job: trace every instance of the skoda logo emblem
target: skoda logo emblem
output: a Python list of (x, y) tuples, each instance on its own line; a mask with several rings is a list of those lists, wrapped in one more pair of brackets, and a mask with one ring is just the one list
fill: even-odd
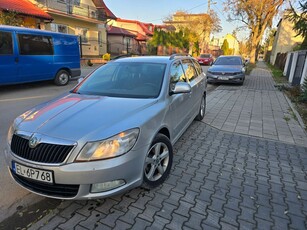
[(34, 137), (32, 136), (29, 141), (29, 147), (31, 148), (35, 148), (38, 144), (39, 141), (37, 137)]

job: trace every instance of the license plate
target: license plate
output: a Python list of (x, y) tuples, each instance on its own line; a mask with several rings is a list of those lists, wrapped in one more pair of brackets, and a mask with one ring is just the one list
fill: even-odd
[(229, 78), (227, 77), (220, 77), (217, 79), (222, 80), (229, 80)]
[(47, 183), (53, 183), (53, 172), (51, 171), (43, 170), (25, 166), (15, 162), (12, 162), (12, 166), (13, 170), (16, 174), (30, 179)]

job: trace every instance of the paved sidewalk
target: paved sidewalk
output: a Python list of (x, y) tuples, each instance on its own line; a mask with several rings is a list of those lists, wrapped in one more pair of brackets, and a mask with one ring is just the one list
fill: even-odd
[(274, 82), (269, 71), (263, 62), (258, 62), (257, 67), (252, 72), (250, 76), (247, 76), (243, 86), (227, 85), (221, 85), (212, 93), (207, 96), (207, 112), (203, 121), (208, 124), (216, 128), (226, 131), (277, 140), (289, 143), (307, 146), (307, 136), (305, 131), (298, 121), (295, 111), (292, 110), (289, 99), (280, 91), (274, 87)]

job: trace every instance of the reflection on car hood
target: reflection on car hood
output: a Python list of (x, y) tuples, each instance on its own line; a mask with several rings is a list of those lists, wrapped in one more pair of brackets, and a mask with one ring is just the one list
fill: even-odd
[(39, 107), (29, 111), (17, 118), (17, 123), (19, 123), (17, 129), (28, 132), (35, 132), (47, 135), (53, 137), (76, 141), (85, 136), (97, 130), (105, 130), (109, 128), (143, 110), (149, 106), (155, 103), (156, 99), (140, 99), (118, 98), (72, 94), (67, 95), (41, 105)]
[(241, 65), (215, 65), (211, 66), (208, 70), (208, 71), (215, 72), (240, 72), (242, 70), (243, 66)]

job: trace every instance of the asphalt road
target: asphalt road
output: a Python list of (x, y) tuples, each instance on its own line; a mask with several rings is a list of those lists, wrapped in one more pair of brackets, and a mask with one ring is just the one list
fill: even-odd
[[(47, 101), (73, 88), (77, 83), (76, 81), (72, 81), (66, 86), (60, 87), (55, 85), (51, 82), (46, 82), (34, 83), (10, 86), (0, 86), (0, 161), (0, 192), (1, 196), (0, 201), (0, 222), (14, 213), (19, 209), (40, 201), (44, 198), (31, 193), (30, 193), (16, 184), (9, 175), (4, 157), (4, 151), (6, 144), (7, 132), (11, 123), (12, 123), (15, 118), (37, 104)], [(81, 76), (85, 76), (94, 70), (94, 68), (85, 68), (82, 69)], [(214, 86), (208, 84), (208, 91), (214, 90)], [(207, 66), (202, 66), (205, 73), (208, 68)]]

